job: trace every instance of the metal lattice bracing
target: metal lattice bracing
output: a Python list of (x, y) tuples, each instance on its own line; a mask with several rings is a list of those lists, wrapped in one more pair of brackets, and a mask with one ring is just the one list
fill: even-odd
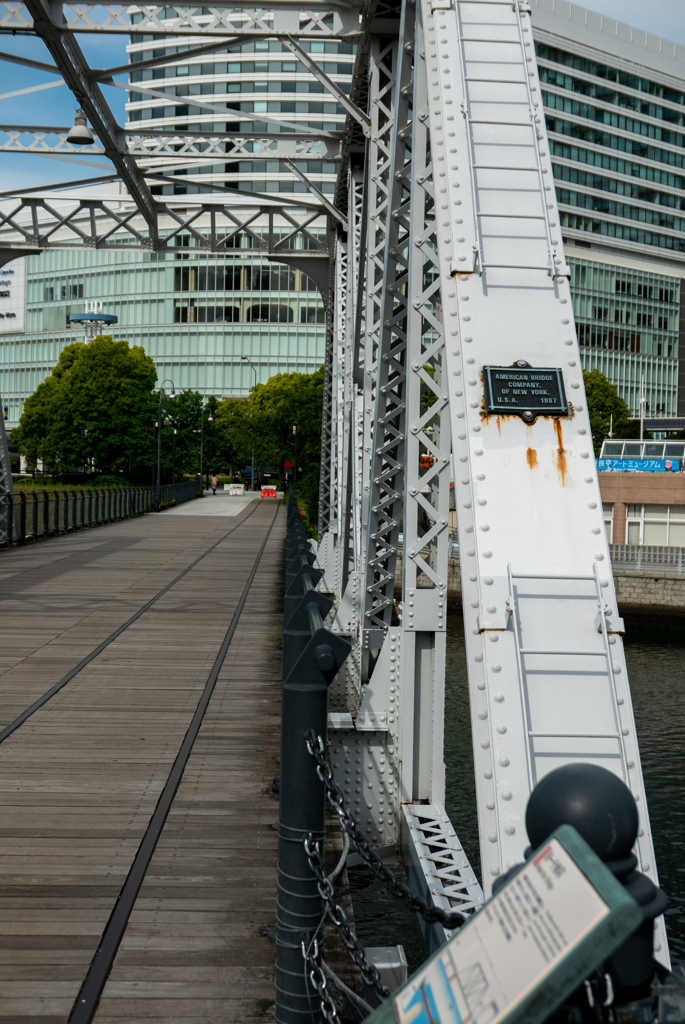
[[(183, 197), (182, 202), (156, 203), (155, 211), (156, 252), (188, 252), (188, 239), (192, 238), (199, 250), (229, 256), (240, 256), (251, 250), (271, 256), (296, 254), (301, 259), (328, 258), (328, 237), (321, 238), (310, 229), (314, 224), (321, 225), (322, 209), (299, 205), (288, 208), (264, 199), (263, 206), (252, 199), (249, 206), (244, 202), (237, 189), (234, 204), (212, 198)], [(125, 198), (48, 197), (34, 195), (20, 197), (6, 213), (0, 213), (0, 227), (3, 248), (16, 248), (19, 253), (29, 245), (39, 247), (113, 249), (117, 250), (148, 248), (148, 232), (136, 206)]]
[[(306, 10), (300, 10), (298, 4), (279, 2), (277, 10), (251, 8), (247, 0), (216, 0), (208, 12), (207, 8), (170, 5), (139, 5), (133, 15), (121, 4), (88, 3), (77, 2), (51, 5), (64, 12), (63, 29), (71, 33), (116, 34), (129, 35), (132, 31), (168, 36), (241, 36), (265, 38), (288, 34), (307, 39), (359, 38), (359, 18), (355, 7), (344, 4), (310, 4)], [(0, 31), (15, 33), (36, 31), (33, 8), (27, 3), (4, 0), (0, 5)]]
[(373, 250), (372, 265), (367, 268), (367, 288), (373, 299), (366, 316), (367, 352), (375, 367), (374, 419), (369, 468), (369, 498), (365, 576), (365, 609), (362, 642), (365, 650), (379, 649), (391, 620), (397, 551), (400, 528), (404, 473), (407, 300), (407, 271), (409, 232), (409, 197), (411, 176), (410, 115), (413, 36), (412, 30), (405, 47), (400, 47), (401, 40), (384, 48), (374, 63), (379, 85), (373, 101), (379, 108), (378, 136), (384, 175), (373, 175), (369, 187), (376, 192), (374, 234), (369, 233), (368, 249)]
[(451, 278), (440, 268), (436, 229), (441, 183), (436, 185), (428, 117), (422, 11), (418, 8), (415, 52), (412, 139), (410, 231), (406, 371), (406, 443), (403, 525), (402, 636), (402, 665), (414, 665), (413, 675), (402, 688), (402, 797), (413, 801), (428, 800), (441, 805), (444, 801), (443, 735), (446, 637), (450, 470), (450, 435), (442, 292), (452, 286)]

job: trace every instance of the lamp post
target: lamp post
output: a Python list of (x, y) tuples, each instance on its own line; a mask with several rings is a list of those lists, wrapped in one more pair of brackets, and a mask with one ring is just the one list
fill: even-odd
[[(251, 473), (252, 479), (251, 486), (252, 492), (254, 492), (255, 472), (254, 441), (253, 443), (252, 448), (252, 460)], [(241, 355), (241, 359), (250, 365), (255, 375), (255, 382), (254, 386), (256, 390), (257, 382), (257, 369), (248, 357), (244, 355)]]
[(158, 427), (157, 471), (156, 503), (158, 512), (160, 511), (161, 499), (161, 457), (162, 419), (162, 402), (164, 387), (165, 383), (171, 383), (170, 398), (175, 399), (176, 395), (173, 381), (169, 379), (164, 379), (160, 385), (159, 394)]
[(175, 485), (175, 450), (176, 444), (177, 428), (174, 428), (173, 432), (173, 436), (172, 473), (172, 481)]
[(293, 441), (294, 447), (294, 454), (293, 477), (293, 486), (297, 485), (296, 484), (297, 472), (297, 422), (294, 422), (292, 426)]
[(156, 433), (158, 426), (158, 421), (153, 421), (152, 445), (151, 458), (151, 478), (150, 483), (151, 491), (154, 486), (155, 480), (155, 451), (157, 442)]
[[(201, 426), (200, 431), (201, 435), (200, 458), (200, 479), (203, 492), (204, 490), (203, 467), (204, 447), (204, 402), (201, 417)], [(213, 422), (213, 417), (210, 410), (208, 417), (208, 422)]]

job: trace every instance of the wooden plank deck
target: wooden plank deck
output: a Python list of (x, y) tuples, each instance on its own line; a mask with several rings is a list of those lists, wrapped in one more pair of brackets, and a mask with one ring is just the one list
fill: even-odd
[(267, 531), (273, 526), (181, 783), (136, 903), (94, 1020), (99, 1024), (117, 1021), (210, 1024), (261, 1022), (273, 1017), (275, 947), (265, 932), (274, 923), (278, 805), (270, 790), (280, 743), (280, 650), (285, 513), (282, 506), (264, 502), (235, 516), (148, 516), (0, 553), (0, 725), (1, 729), (235, 525), (236, 529), (0, 746), (0, 1020), (18, 1024), (65, 1024), (177, 753)]

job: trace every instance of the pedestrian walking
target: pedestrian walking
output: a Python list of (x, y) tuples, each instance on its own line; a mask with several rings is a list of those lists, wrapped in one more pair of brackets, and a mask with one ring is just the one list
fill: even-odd
[(216, 474), (213, 474), (211, 478), (211, 484), (213, 495), (215, 495), (218, 484), (218, 479)]

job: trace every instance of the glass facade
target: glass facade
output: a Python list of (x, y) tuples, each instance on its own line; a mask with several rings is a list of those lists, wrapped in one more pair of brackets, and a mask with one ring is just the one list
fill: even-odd
[(177, 389), (191, 388), (220, 397), (246, 394), (254, 382), (254, 372), (241, 357), (244, 353), (256, 367), (260, 382), (279, 372), (313, 372), (323, 361), (325, 338), (322, 302), (312, 280), (303, 273), (250, 256), (229, 260), (191, 254), (179, 260), (171, 256), (122, 251), (93, 253), (85, 250), (54, 250), (26, 260), (26, 331), (21, 334), (0, 334), (0, 388), (10, 427), (18, 421), (25, 398), (48, 376), (65, 344), (85, 340), (81, 328), (67, 325), (69, 313), (83, 312), (87, 301), (102, 301), (105, 311), (119, 316), (111, 334), (142, 346), (156, 362), (159, 378), (171, 378)]
[(562, 223), (576, 237), (581, 233), (631, 243), (631, 247), (685, 254), (685, 219), (677, 215), (685, 206), (685, 154), (685, 132), (678, 130), (685, 122), (685, 91), (620, 69), (537, 40), (536, 49)]
[[(539, 28), (533, 11), (537, 56), (564, 241), (570, 249), (568, 259), (583, 365), (605, 373), (637, 416), (640, 386), (643, 377), (649, 417), (678, 414), (678, 376), (681, 286), (685, 265), (685, 84), (641, 65), (651, 57), (627, 43), (624, 61), (601, 54), (597, 32), (583, 46), (569, 38), (561, 45), (565, 22), (554, 23), (554, 35)], [(104, 309), (120, 316), (116, 334), (143, 345), (158, 364), (160, 376), (172, 376), (177, 387), (195, 387), (212, 394), (245, 394), (254, 378), (241, 353), (255, 361), (262, 381), (277, 371), (312, 370), (323, 362), (325, 309), (313, 282), (300, 272), (252, 257), (215, 258), (194, 254), (191, 237), (183, 260), (139, 253), (54, 251), (26, 260), (26, 321), (22, 332), (18, 320), (0, 322), (0, 387), (11, 425), (19, 416), (24, 399), (51, 370), (63, 345), (81, 335), (67, 326), (68, 313), (83, 311), (85, 301), (103, 301)], [(190, 44), (168, 46), (163, 38), (133, 33), (128, 48), (132, 67), (128, 127), (154, 120), (154, 129), (227, 132), (279, 130), (258, 116), (279, 117), (293, 125), (328, 130), (342, 128), (345, 111), (279, 40), (251, 40), (209, 57), (186, 58)], [(157, 195), (201, 194), (200, 181), (256, 192), (306, 193), (306, 187), (278, 160), (248, 160), (249, 141), (238, 159), (199, 165), (197, 158), (174, 165), (174, 182), (151, 186)], [(303, 44), (331, 79), (348, 93), (355, 56), (351, 43), (320, 40)], [(323, 193), (333, 193), (336, 165), (330, 160), (306, 159), (296, 164)], [(168, 55), (178, 59), (161, 67), (136, 69), (138, 62)], [(598, 250), (585, 259), (582, 249)]]
[(639, 414), (640, 386), (643, 377), (647, 416), (673, 416), (677, 415), (680, 281), (673, 277), (618, 267), (609, 263), (597, 263), (569, 258), (572, 296), (583, 365), (587, 370), (598, 369), (613, 382), (635, 415)]
[[(154, 129), (278, 132), (278, 127), (259, 121), (259, 113), (278, 117), (295, 125), (326, 130), (341, 130), (345, 119), (345, 109), (306, 70), (282, 42), (275, 40), (254, 40), (209, 59), (200, 57), (184, 63), (182, 54), (188, 47), (161, 47), (153, 35), (133, 34), (128, 50), (132, 65), (157, 56), (179, 54), (179, 62), (131, 73), (131, 82), (139, 82), (148, 92), (132, 92), (127, 107), (130, 128), (138, 122), (154, 120)], [(308, 193), (304, 183), (295, 179), (291, 171), (277, 160), (240, 160), (200, 167), (197, 160), (173, 172), (175, 177), (189, 176), (254, 192)], [(343, 92), (349, 93), (354, 58), (353, 44), (335, 41), (304, 41), (302, 45)], [(336, 163), (309, 159), (295, 163), (322, 192), (331, 194), (335, 188)], [(151, 187), (154, 194), (194, 194), (201, 191), (196, 184), (178, 182)], [(255, 116), (238, 120), (237, 114)]]
[[(644, 68), (636, 74), (634, 54), (626, 53), (633, 70), (588, 56), (588, 47), (568, 42), (563, 48), (549, 44), (543, 32), (537, 32), (536, 50), (564, 242), (577, 250), (568, 259), (582, 361), (585, 369), (599, 369), (617, 388), (635, 416), (639, 414), (640, 385), (644, 379), (647, 417), (674, 417), (678, 415), (678, 373), (681, 293), (680, 278), (685, 270), (685, 86), (674, 81), (670, 87)], [(590, 260), (578, 255), (577, 248), (591, 248), (600, 252)]]

